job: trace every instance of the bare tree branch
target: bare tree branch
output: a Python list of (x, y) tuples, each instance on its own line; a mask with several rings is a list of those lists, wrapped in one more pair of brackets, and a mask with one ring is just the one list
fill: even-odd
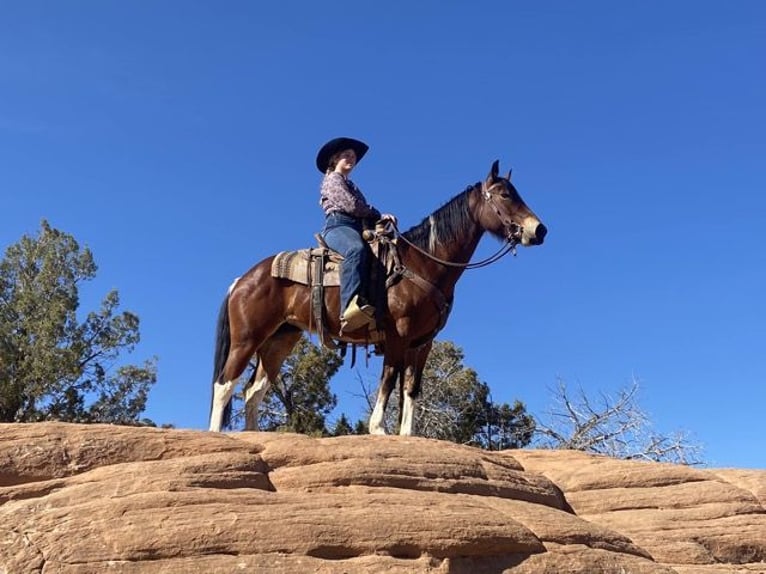
[(615, 398), (601, 391), (596, 405), (580, 386), (573, 397), (562, 379), (558, 379), (556, 388), (552, 389), (555, 406), (546, 413), (544, 419), (535, 418), (536, 447), (570, 449), (597, 453), (624, 459), (637, 459), (693, 465), (702, 464), (703, 447), (693, 442), (687, 433), (677, 432), (668, 436), (656, 433), (647, 414), (638, 405), (639, 382), (634, 378), (629, 387), (619, 389)]

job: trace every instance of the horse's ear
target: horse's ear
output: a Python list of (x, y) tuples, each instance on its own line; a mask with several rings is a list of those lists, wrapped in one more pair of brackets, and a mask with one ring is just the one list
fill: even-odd
[(510, 181), (511, 179), (512, 171), (512, 167), (511, 170), (510, 168), (507, 176), (507, 180)]
[(493, 182), (497, 180), (499, 172), (499, 160), (495, 160), (492, 165), (490, 173), (488, 176), (488, 180)]

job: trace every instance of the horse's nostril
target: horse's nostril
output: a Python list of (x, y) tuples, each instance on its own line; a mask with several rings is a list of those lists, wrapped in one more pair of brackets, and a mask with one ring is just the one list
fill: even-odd
[(541, 245), (543, 243), (544, 239), (547, 234), (547, 229), (545, 225), (541, 223), (536, 227), (535, 232), (535, 236)]

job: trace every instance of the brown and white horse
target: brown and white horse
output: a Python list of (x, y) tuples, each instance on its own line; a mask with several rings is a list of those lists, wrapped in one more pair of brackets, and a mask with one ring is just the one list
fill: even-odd
[[(469, 187), (399, 237), (398, 250), (403, 271), (403, 277), (387, 290), (383, 325), (383, 368), (375, 406), (369, 422), (371, 434), (384, 434), (383, 416), (391, 393), (398, 380), (400, 384), (400, 435), (412, 435), (416, 399), (420, 390), (422, 374), (434, 337), (444, 325), (452, 304), (455, 286), (465, 269), (472, 266), (470, 261), (485, 231), (504, 241), (506, 252), (517, 245), (530, 246), (543, 244), (547, 229), (523, 201), (508, 177), (501, 177), (495, 160), (486, 180)], [(232, 395), (239, 378), (253, 357), (257, 359), (253, 381), (245, 390), (245, 426), (247, 430), (257, 430), (257, 408), (272, 383), (277, 380), (282, 364), (304, 332), (314, 326), (310, 306), (310, 287), (271, 276), (272, 256), (261, 261), (234, 282), (223, 302), (218, 320), (210, 430), (219, 432), (228, 422)], [(334, 337), (347, 342), (365, 344), (365, 339), (340, 334), (338, 287), (326, 288), (327, 328)]]

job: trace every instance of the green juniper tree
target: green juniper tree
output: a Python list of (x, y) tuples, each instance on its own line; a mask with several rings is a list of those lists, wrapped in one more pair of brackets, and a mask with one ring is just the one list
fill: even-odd
[[(534, 428), (534, 419), (527, 413), (523, 403), (516, 401), (513, 406), (493, 402), (488, 384), (480, 380), (477, 373), (463, 364), (464, 354), (461, 348), (450, 341), (436, 340), (428, 357), (423, 374), (421, 394), (416, 403), (414, 435), (478, 446), (490, 450), (525, 447), (531, 441)], [(398, 403), (398, 393), (394, 392), (384, 420), (386, 431), (392, 433), (397, 431)], [(370, 413), (376, 399), (377, 391), (365, 387), (364, 383), (360, 380), (366, 396)]]
[(138, 316), (127, 311), (118, 313), (119, 294), (114, 290), (106, 294), (98, 310), (89, 312), (81, 322), (78, 318), (79, 286), (95, 277), (97, 268), (90, 249), (81, 247), (72, 236), (56, 229), (43, 219), (37, 237), (23, 236), (19, 242), (8, 247), (0, 264), (0, 422), (29, 422), (49, 419), (88, 422), (137, 423), (145, 407), (148, 391), (156, 380), (156, 359), (151, 359), (141, 366), (127, 365), (117, 366), (120, 355), (134, 349), (140, 339)]
[(461, 348), (450, 341), (435, 341), (423, 372), (422, 395), (416, 405), (415, 430), (416, 435), (447, 440), (459, 443), (475, 445), (486, 449), (517, 448), (525, 446), (530, 442), (532, 435), (529, 425), (533, 425), (532, 418), (527, 415), (523, 403), (516, 401), (513, 407), (492, 402), (489, 385), (480, 380), (477, 373), (463, 364), (464, 354)]
[(492, 402), (491, 397), (486, 405), (484, 414), (480, 418), (480, 423), (473, 438), (474, 444), (488, 450), (501, 450), (513, 448), (521, 448), (528, 445), (533, 439), (535, 428), (535, 419), (527, 413), (525, 405), (517, 399), (512, 406), (506, 403), (499, 404)]
[(354, 434), (354, 430), (348, 418), (345, 414), (341, 414), (340, 418), (336, 422), (331, 433), (329, 433), (333, 436), (341, 436)]
[(267, 394), (259, 410), (259, 429), (264, 430), (281, 430), (311, 434), (329, 434), (325, 427), (326, 417), (337, 404), (337, 399), (330, 389), (329, 381), (342, 365), (342, 358), (335, 352), (313, 344), (303, 335), (292, 352), (285, 361), (279, 379)]

